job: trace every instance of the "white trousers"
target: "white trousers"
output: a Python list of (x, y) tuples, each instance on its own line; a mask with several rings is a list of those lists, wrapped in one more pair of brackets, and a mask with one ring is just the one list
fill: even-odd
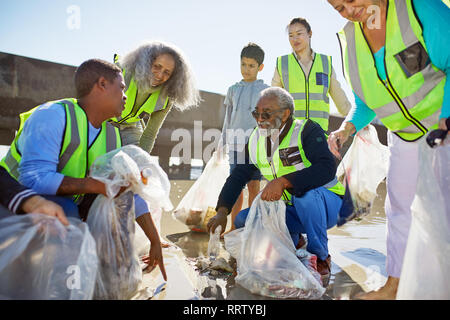
[(404, 141), (388, 130), (388, 147), (390, 152), (389, 165), (386, 182), (387, 193), (385, 203), (385, 211), (387, 219), (387, 257), (386, 266), (388, 275), (393, 277), (400, 278), (401, 270), (411, 223), (411, 207), (415, 194), (418, 175), (419, 163), (418, 141), (414, 142), (408, 142)]

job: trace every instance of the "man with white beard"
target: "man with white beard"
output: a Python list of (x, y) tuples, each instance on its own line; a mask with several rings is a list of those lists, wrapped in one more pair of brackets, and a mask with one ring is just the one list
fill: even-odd
[[(332, 259), (328, 253), (327, 229), (335, 227), (345, 189), (336, 179), (336, 166), (334, 158), (328, 147), (324, 131), (318, 124), (311, 120), (297, 120), (293, 119), (294, 101), (290, 94), (282, 88), (272, 87), (262, 91), (255, 109), (251, 112), (257, 122), (257, 126), (250, 137), (246, 148), (245, 163), (237, 165), (228, 178), (220, 194), (216, 209), (217, 213), (208, 223), (208, 231), (214, 231), (217, 226), (221, 225), (224, 231), (227, 221), (227, 217), (240, 193), (255, 171), (259, 170), (269, 182), (261, 192), (261, 200), (270, 201), (283, 200), (286, 204), (286, 223), (294, 244), (298, 248), (304, 244), (303, 233), (308, 237), (307, 250), (317, 256), (318, 260), (317, 266), (324, 286), (328, 284)], [(250, 208), (248, 208), (238, 214), (234, 223), (236, 228), (243, 227)]]

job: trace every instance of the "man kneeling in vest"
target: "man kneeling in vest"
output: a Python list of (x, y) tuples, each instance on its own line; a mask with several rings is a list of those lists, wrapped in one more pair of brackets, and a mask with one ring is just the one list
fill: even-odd
[[(98, 194), (107, 195), (104, 183), (88, 177), (88, 170), (97, 157), (122, 146), (118, 130), (105, 120), (121, 115), (127, 98), (124, 92), (125, 85), (121, 69), (111, 63), (97, 59), (91, 59), (81, 64), (77, 69), (75, 75), (75, 83), (77, 99), (71, 98), (48, 102), (38, 106), (20, 115), (20, 126), (8, 153), (0, 164), (17, 180), (38, 193), (62, 206), (67, 217), (86, 219), (89, 207)], [(135, 195), (135, 210), (136, 220), (151, 242), (150, 257), (150, 269), (158, 264), (166, 280), (160, 239), (145, 201)]]
[[(221, 225), (224, 231), (227, 221), (227, 216), (243, 188), (258, 169), (269, 182), (261, 193), (261, 199), (267, 201), (276, 201), (282, 199), (286, 204), (286, 223), (295, 246), (300, 247), (305, 243), (301, 233), (306, 233), (308, 239), (307, 250), (318, 256), (318, 269), (325, 287), (328, 283), (330, 274), (331, 260), (328, 251), (327, 229), (335, 226), (345, 190), (337, 180), (335, 160), (328, 147), (324, 132), (319, 125), (311, 120), (293, 120), (294, 102), (290, 94), (282, 88), (272, 87), (262, 91), (256, 108), (252, 113), (258, 124), (249, 138), (244, 161), (237, 165), (228, 178), (220, 194), (216, 208), (217, 214), (208, 223), (208, 231), (214, 231), (217, 226)], [(236, 228), (243, 227), (250, 208), (248, 208), (239, 213), (235, 221)]]

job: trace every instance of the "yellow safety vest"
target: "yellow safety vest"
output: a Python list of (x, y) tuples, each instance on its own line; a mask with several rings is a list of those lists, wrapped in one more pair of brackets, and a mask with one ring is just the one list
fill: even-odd
[(380, 78), (376, 69), (373, 55), (363, 33), (361, 24), (350, 22), (338, 33), (341, 45), (345, 77), (357, 96), (370, 108), (375, 112), (380, 120), (387, 128), (406, 141), (414, 141), (422, 137), (428, 131), (438, 127), (438, 121), (443, 100), (446, 77), (444, 73), (432, 64), (428, 57), (427, 49), (422, 34), (422, 28), (416, 17), (410, 0), (388, 0), (386, 24), (385, 63), (387, 79), (384, 81)]
[[(272, 159), (269, 162), (266, 149), (266, 138), (260, 134), (258, 127), (256, 127), (249, 138), (248, 147), (250, 161), (259, 169), (262, 175), (269, 181), (291, 173), (302, 170), (311, 166), (311, 162), (307, 158), (302, 147), (301, 134), (306, 122), (307, 121), (295, 119), (293, 122), (287, 134), (273, 153)], [(323, 186), (338, 195), (344, 195), (345, 189), (336, 177), (330, 182)], [(298, 154), (296, 150), (293, 154), (289, 154), (289, 158), (294, 157), (300, 159), (292, 165), (284, 165), (280, 157), (280, 152), (284, 153), (287, 149), (298, 148)], [(283, 200), (290, 202), (292, 196), (286, 189), (283, 194)]]
[[(68, 177), (81, 178), (86, 177), (90, 167), (97, 157), (122, 146), (118, 129), (105, 121), (102, 124), (101, 130), (93, 143), (88, 147), (88, 133), (89, 123), (85, 112), (77, 103), (77, 99), (64, 99), (62, 100), (49, 102), (49, 104), (59, 104), (65, 110), (66, 118), (66, 124), (61, 150), (59, 156), (59, 162), (57, 166), (57, 171)], [(24, 124), (31, 115), (39, 106), (24, 113), (20, 114), (20, 126), (15, 138), (12, 143), (10, 149), (7, 154), (0, 163), (16, 180), (19, 175), (18, 169), (22, 156), (17, 148), (17, 142), (23, 130)]]
[(328, 131), (329, 113), (329, 88), (331, 80), (332, 61), (330, 56), (316, 53), (308, 76), (307, 77), (293, 53), (290, 54), (283, 56), (277, 58), (277, 69), (281, 79), (283, 87), (291, 94), (294, 100), (295, 107), (294, 116), (297, 119), (310, 119), (318, 123), (324, 131)]
[[(125, 106), (120, 117), (116, 118), (112, 118), (111, 121), (117, 123), (130, 123), (137, 122), (141, 119), (150, 114), (157, 111), (165, 109), (168, 105), (169, 100), (168, 97), (165, 98), (161, 96), (161, 90), (156, 91), (150, 94), (146, 101), (142, 105), (138, 107), (135, 106), (136, 99), (138, 94), (138, 88), (134, 78), (132, 78), (128, 87), (125, 94), (126, 94), (127, 98)], [(114, 62), (118, 65), (119, 56), (115, 54), (114, 58)], [(125, 70), (123, 70), (123, 74), (125, 78)]]

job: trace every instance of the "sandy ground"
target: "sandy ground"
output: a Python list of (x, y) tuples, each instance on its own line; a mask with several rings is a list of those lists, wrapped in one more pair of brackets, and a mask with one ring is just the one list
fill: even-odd
[[(208, 299), (250, 300), (269, 299), (252, 293), (234, 283), (234, 277), (229, 273), (223, 272), (213, 275), (196, 271), (194, 265), (197, 258), (206, 255), (208, 245), (209, 235), (190, 231), (187, 226), (173, 218), (171, 213), (163, 213), (161, 220), (161, 237), (175, 246), (163, 250), (168, 281), (164, 282), (158, 269), (145, 274), (141, 290), (134, 298), (139, 299), (165, 300)], [(335, 227), (328, 230), (329, 244), (329, 251), (332, 258), (332, 275), (325, 294), (321, 299), (352, 299), (354, 295), (361, 291), (370, 291), (383, 285), (386, 279), (385, 264), (386, 251), (385, 244), (385, 236), (386, 220), (384, 211), (385, 186), (383, 182), (378, 189), (379, 196), (376, 198), (370, 214), (360, 221), (352, 221), (341, 227)], [(171, 182), (172, 186), (171, 197), (174, 208), (195, 181), (176, 180)], [(245, 191), (244, 205), (247, 203), (247, 192)], [(227, 228), (231, 225), (230, 217)]]

